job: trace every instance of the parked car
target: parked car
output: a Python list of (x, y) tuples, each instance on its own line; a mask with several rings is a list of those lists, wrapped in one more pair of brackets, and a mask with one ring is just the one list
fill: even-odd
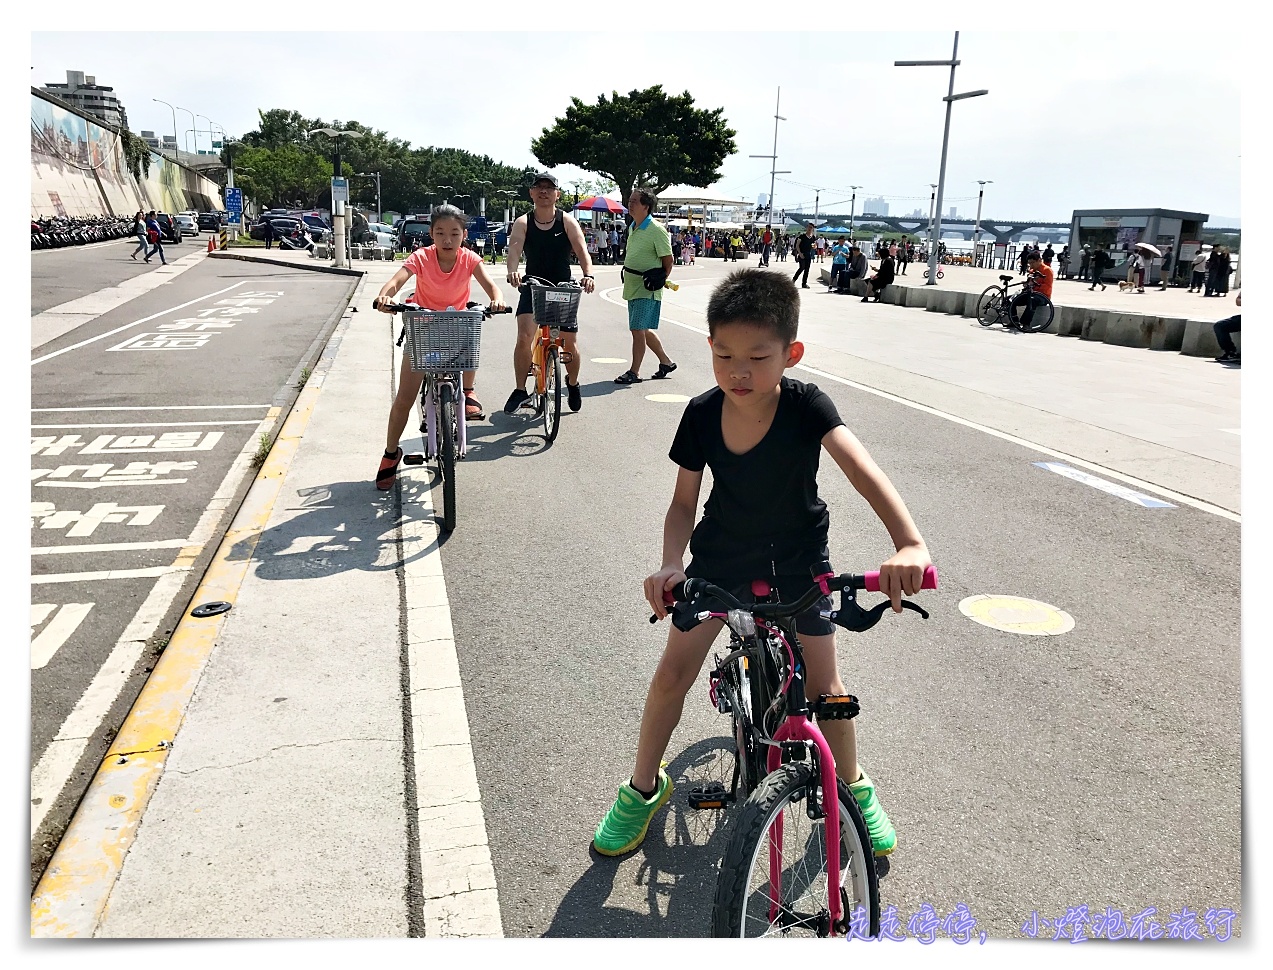
[(159, 225), (162, 239), (167, 242), (178, 243), (182, 241), (184, 235), (172, 215), (162, 212), (156, 212), (156, 221)]
[(286, 234), (290, 235), (299, 223), (299, 220), (290, 217), (274, 216), (267, 214), (249, 228), (249, 238), (256, 240), (264, 240), (264, 225), (268, 221), (274, 226), (274, 236), (276, 240)]
[(198, 214), (197, 222), (198, 227), (202, 230), (218, 230), (224, 223), (221, 213), (213, 211)]
[(430, 245), (430, 217), (426, 215), (407, 216), (398, 227), (397, 248), (401, 251), (410, 252), (416, 245), (425, 246)]
[(379, 247), (393, 249), (396, 244), (396, 234), (392, 226), (383, 223), (369, 222), (369, 229), (375, 238), (375, 245)]
[(331, 233), (331, 227), (319, 216), (312, 214), (306, 214), (299, 217), (305, 224), (311, 236), (315, 242), (323, 242)]
[(174, 219), (183, 236), (188, 235), (199, 235), (200, 228), (197, 222), (197, 216), (193, 216), (188, 213), (183, 212), (175, 215)]

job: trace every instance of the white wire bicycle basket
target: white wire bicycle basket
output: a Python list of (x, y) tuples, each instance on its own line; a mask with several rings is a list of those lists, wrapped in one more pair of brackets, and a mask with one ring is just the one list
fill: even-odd
[(449, 310), (436, 312), (420, 311), (404, 311), (402, 316), (407, 336), (407, 351), (413, 371), (428, 373), (451, 373), (476, 370), (479, 365), (482, 311)]

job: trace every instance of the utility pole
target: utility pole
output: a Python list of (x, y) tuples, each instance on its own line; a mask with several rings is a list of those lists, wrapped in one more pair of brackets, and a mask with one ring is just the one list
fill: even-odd
[(772, 228), (773, 198), (776, 174), (790, 174), (790, 170), (776, 170), (778, 127), (778, 122), (787, 119), (778, 113), (780, 104), (780, 85), (777, 90), (777, 97), (775, 107), (775, 123), (773, 147), (773, 153), (767, 156), (763, 155), (750, 155), (751, 158), (771, 158), (771, 188), (768, 199), (767, 212), (767, 226)]
[(977, 212), (975, 220), (974, 237), (974, 258), (977, 265), (981, 265), (978, 250), (980, 230), (980, 223), (984, 193), (984, 184), (993, 184), (993, 180), (977, 180), (980, 187), (978, 198)]
[(849, 230), (850, 228), (850, 243), (853, 239), (854, 219), (855, 209), (856, 189), (862, 187), (861, 185), (850, 186), (852, 192), (851, 205), (851, 212)]

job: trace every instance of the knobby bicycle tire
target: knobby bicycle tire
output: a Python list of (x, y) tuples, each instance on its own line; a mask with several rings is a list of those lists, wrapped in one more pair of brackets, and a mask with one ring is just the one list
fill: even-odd
[(456, 494), (455, 477), (457, 428), (456, 421), (456, 405), (453, 386), (447, 382), (441, 382), (439, 389), (440, 400), (438, 426), (440, 445), (439, 452), (443, 499), (442, 520), (443, 529), (449, 532), (454, 530), (456, 522)]
[[(823, 913), (827, 910), (825, 834), (825, 818), (810, 823), (804, 809), (810, 784), (817, 784), (814, 766), (807, 762), (790, 762), (768, 775), (748, 798), (738, 816), (719, 871), (713, 909), (712, 937), (732, 938), (769, 935), (816, 935), (806, 926), (777, 927), (769, 921), (768, 875), (769, 857), (767, 833), (780, 813), (784, 815), (782, 851), (790, 844), (793, 848), (803, 843), (803, 857), (814, 852), (813, 870), (796, 867), (799, 860), (793, 856), (789, 866), (785, 852), (781, 875), (784, 891), (779, 919), (785, 915)], [(859, 906), (867, 917), (867, 926), (859, 928), (872, 937), (879, 937), (880, 907), (878, 880), (869, 833), (857, 803), (844, 781), (837, 779), (841, 841), (842, 887), (847, 891), (849, 912), (842, 915), (850, 920)], [(794, 899), (785, 894), (804, 883), (804, 891)]]
[(1006, 292), (1002, 287), (992, 286), (984, 290), (978, 299), (977, 310), (977, 318), (982, 327), (990, 327), (1002, 321), (1002, 301)]
[(550, 347), (546, 352), (544, 365), (545, 369), (544, 428), (547, 441), (551, 445), (558, 433), (561, 408), (561, 366), (557, 347)]

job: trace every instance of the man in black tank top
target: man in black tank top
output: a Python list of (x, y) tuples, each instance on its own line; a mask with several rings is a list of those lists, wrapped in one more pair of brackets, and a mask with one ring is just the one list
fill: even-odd
[[(530, 397), (524, 387), (531, 364), (535, 326), (529, 285), (522, 285), (518, 267), (523, 251), (527, 259), (525, 275), (538, 277), (557, 283), (569, 281), (571, 277), (569, 254), (573, 250), (583, 271), (582, 285), (585, 292), (593, 292), (592, 265), (582, 231), (575, 218), (557, 207), (560, 194), (557, 178), (546, 171), (538, 175), (529, 190), (535, 209), (515, 221), (510, 235), (507, 262), (507, 281), (522, 292), (516, 309), (518, 332), (514, 354), (515, 386), (504, 408), (506, 414), (512, 414)], [(566, 365), (568, 405), (576, 413), (582, 405), (578, 383), (581, 359), (577, 347), (577, 323), (573, 328), (562, 327), (564, 347), (570, 358)]]

